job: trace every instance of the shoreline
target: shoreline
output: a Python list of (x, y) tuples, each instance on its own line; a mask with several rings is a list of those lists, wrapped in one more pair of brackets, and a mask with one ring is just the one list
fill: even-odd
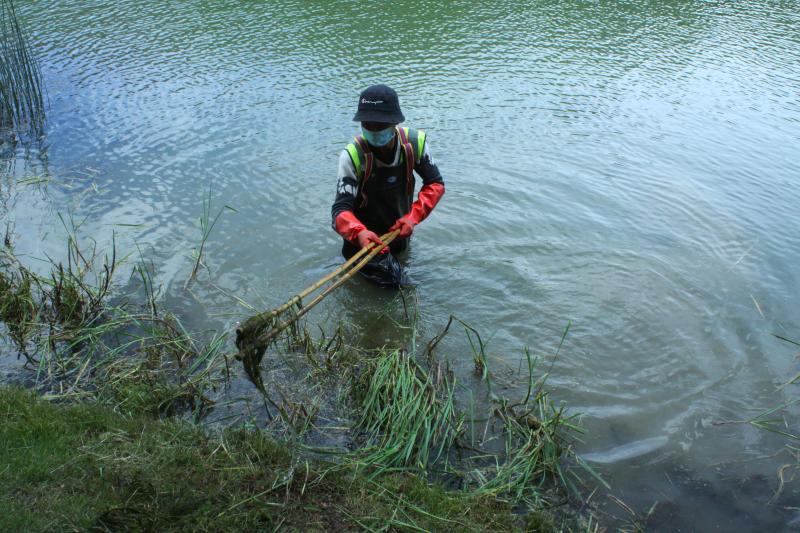
[[(234, 361), (225, 332), (193, 336), (158, 298), (152, 277), (143, 263), (134, 267), (141, 296), (120, 298), (113, 280), (118, 264), (116, 251), (80, 250), (77, 237), (69, 236), (65, 263), (52, 263), (50, 276), (35, 273), (16, 257), (9, 243), (0, 254), (0, 318), (7, 347), (20, 353), (24, 389), (0, 381), (0, 431), (6, 446), (0, 458), (3, 498), (13, 509), (0, 523), (0, 529), (98, 528), (103, 529), (250, 529), (256, 527), (338, 530), (364, 529), (440, 530), (451, 527), (469, 530), (597, 530), (598, 525), (566, 506), (583, 470), (594, 474), (571, 450), (571, 437), (581, 432), (577, 418), (552, 402), (545, 389), (546, 376), (533, 376), (536, 363), (528, 353), (528, 395), (514, 402), (492, 393), (492, 377), (478, 332), (456, 319), (475, 340), (474, 366), (490, 397), (485, 413), (461, 412), (455, 405), (455, 379), (446, 361), (433, 352), (451, 324), (423, 351), (416, 351), (413, 319), (407, 348), (364, 350), (349, 343), (340, 324), (335, 334), (312, 337), (306, 324), (290, 328), (272, 349), (274, 357), (297, 356), (306, 373), (289, 389), (318, 388), (311, 402), (299, 400), (279, 384), (261, 380), (260, 361), (243, 369), (262, 398), (268, 420), (263, 427), (212, 428), (202, 422), (218, 400), (218, 387), (229, 382)], [(348, 445), (318, 457), (303, 439), (316, 422), (321, 401), (349, 413)], [(473, 428), (481, 419), (486, 426), (482, 440)], [(324, 390), (332, 383), (338, 391), (334, 396)]]
[(450, 493), (409, 473), (389, 473), (373, 478), (300, 457), (258, 431), (236, 430), (209, 432), (189, 422), (171, 419), (163, 420), (140, 414), (127, 416), (100, 405), (49, 403), (30, 391), (3, 385), (0, 389), (0, 434), (5, 445), (0, 453), (0, 495), (8, 512), (0, 513), (0, 529), (29, 531), (74, 528), (85, 530), (177, 530), (212, 531), (260, 528), (337, 531), (359, 529), (439, 530), (443, 529), (512, 531), (525, 530), (547, 531), (560, 529), (554, 516), (543, 511), (518, 515), (511, 506), (489, 497), (474, 497)]

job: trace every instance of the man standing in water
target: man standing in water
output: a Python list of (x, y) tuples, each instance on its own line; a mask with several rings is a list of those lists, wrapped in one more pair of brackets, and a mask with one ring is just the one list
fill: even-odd
[[(405, 120), (396, 92), (386, 85), (374, 85), (364, 90), (360, 95), (357, 112), (352, 120), (361, 122), (362, 133), (340, 153), (337, 192), (332, 208), (333, 227), (344, 239), (342, 254), (348, 259), (361, 248), (380, 241), (379, 235), (399, 229), (399, 236), (390, 243), (390, 250), (395, 254), (406, 249), (414, 227), (427, 217), (444, 194), (444, 184), (439, 170), (431, 157), (425, 132), (397, 126)], [(412, 204), (415, 182), (414, 171), (421, 177), (423, 184), (416, 200)]]

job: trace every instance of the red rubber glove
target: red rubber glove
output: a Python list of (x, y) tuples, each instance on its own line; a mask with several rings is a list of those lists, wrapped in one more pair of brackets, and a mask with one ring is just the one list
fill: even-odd
[(418, 199), (412, 204), (411, 209), (406, 215), (398, 219), (389, 230), (392, 231), (400, 229), (399, 237), (408, 237), (412, 234), (414, 227), (425, 219), (435, 207), (445, 192), (445, 188), (443, 183), (430, 183), (423, 186), (418, 194)]
[(360, 222), (353, 212), (349, 211), (343, 211), (335, 218), (335, 229), (344, 239), (352, 243), (356, 243), (358, 235), (363, 231), (366, 230), (366, 226)]
[(399, 229), (399, 234), (397, 235), (401, 238), (406, 238), (412, 235), (415, 224), (411, 221), (407, 215), (398, 219), (389, 229), (390, 232), (394, 231)]
[(423, 186), (418, 194), (418, 199), (411, 205), (411, 211), (405, 217), (412, 223), (416, 225), (423, 221), (431, 212), (444, 194), (445, 188), (443, 183), (430, 183)]
[[(369, 230), (365, 229), (357, 235), (357, 239), (358, 245), (362, 248), (369, 246), (373, 243), (375, 243), (379, 245), (383, 245), (383, 243), (378, 235), (373, 232)], [(384, 247), (380, 253), (383, 254), (390, 252), (388, 247)]]
[[(362, 248), (368, 246), (372, 243), (382, 244), (382, 242), (377, 234), (368, 230), (364, 224), (350, 211), (343, 211), (336, 217), (335, 224), (336, 231), (346, 240)], [(380, 253), (387, 253), (390, 249), (384, 248)]]

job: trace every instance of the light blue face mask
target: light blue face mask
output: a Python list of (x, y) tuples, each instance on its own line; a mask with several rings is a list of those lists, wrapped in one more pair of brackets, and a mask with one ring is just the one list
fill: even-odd
[(375, 132), (366, 129), (362, 127), (362, 132), (365, 139), (371, 146), (380, 147), (387, 145), (393, 138), (395, 128), (391, 127)]

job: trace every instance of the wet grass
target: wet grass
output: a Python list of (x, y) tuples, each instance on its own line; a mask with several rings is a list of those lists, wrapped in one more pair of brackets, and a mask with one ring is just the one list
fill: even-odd
[(133, 269), (140, 279), (140, 303), (136, 305), (118, 295), (116, 303), (111, 303), (110, 293), (118, 261), (113, 237), (109, 252), (101, 257), (94, 243), (80, 247), (73, 231), (67, 237), (65, 260), (52, 263), (49, 274), (38, 274), (19, 261), (9, 243), (0, 252), (0, 316), (10, 338), (32, 375), (35, 388), (49, 396), (100, 401), (131, 412), (145, 411), (167, 415), (188, 410), (200, 418), (212, 403), (208, 392), (220, 382), (225, 361), (223, 351), (226, 335), (212, 335), (203, 342), (184, 328), (175, 315), (159, 310), (148, 266), (142, 262)]
[[(3, 530), (31, 523), (31, 529), (170, 530), (272, 529), (317, 530), (436, 530), (453, 527), (463, 530), (553, 529), (556, 521), (544, 508), (562, 498), (562, 488), (569, 485), (566, 462), (573, 461), (570, 436), (579, 430), (574, 417), (553, 405), (544, 389), (545, 375), (536, 377), (535, 361), (527, 351), (527, 393), (519, 402), (499, 397), (492, 390), (493, 373), (479, 332), (455, 318), (418, 355), (414, 319), (408, 317), (409, 347), (365, 351), (347, 342), (345, 327), (313, 335), (305, 323), (294, 321), (270, 341), (270, 350), (298, 356), (307, 370), (306, 377), (289, 384), (289, 389), (307, 386), (308, 400), (298, 402), (285, 384), (270, 381), (260, 367), (267, 350), (238, 345), (245, 371), (263, 395), (269, 421), (262, 431), (227, 431), (214, 435), (187, 421), (188, 413), (195, 424), (214, 408), (214, 389), (222, 384), (229, 370), (225, 334), (206, 335), (203, 341), (183, 327), (178, 318), (161, 308), (150, 267), (141, 260), (133, 269), (139, 304), (113, 288), (118, 261), (113, 237), (107, 253), (100, 254), (94, 241), (81, 247), (72, 223), (62, 220), (68, 232), (64, 261), (53, 261), (47, 274), (36, 273), (18, 260), (8, 241), (0, 256), (0, 318), (34, 379), (33, 386), (47, 402), (18, 390), (0, 390), (0, 411), (3, 442), (11, 443), (0, 453), (1, 498), (14, 511), (0, 521)], [(434, 352), (453, 324), (462, 325), (474, 352), (477, 373), (485, 384), (490, 401), (483, 428), (484, 438), (492, 425), (491, 439), (504, 439), (504, 449), (496, 453), (475, 440), (476, 412), (472, 404), (469, 421), (457, 405), (455, 378), (447, 363)], [(332, 382), (337, 384), (337, 400), (350, 415), (351, 449), (329, 453), (304, 446), (304, 435), (316, 426), (317, 415)], [(274, 321), (263, 321), (262, 329), (274, 328)]]
[(360, 418), (355, 429), (362, 434), (366, 444), (357, 454), (357, 463), (380, 469), (412, 467), (425, 472), (451, 448), (456, 438), (463, 430), (463, 418), (457, 414), (455, 406), (454, 383), (451, 372), (440, 372), (435, 377), (426, 372), (406, 351), (394, 350), (369, 360), (353, 387), (354, 399), (359, 406)]
[(454, 528), (460, 531), (509, 531), (555, 525), (544, 513), (523, 518), (513, 513), (510, 506), (483, 496), (457, 497), (410, 474), (388, 474), (374, 480), (355, 476), (297, 456), (259, 432), (232, 430), (210, 435), (189, 422), (156, 420), (146, 416), (124, 416), (101, 406), (53, 404), (20, 389), (0, 387), (0, 491), (4, 510), (0, 515), (0, 531), (89, 530), (185, 531), (272, 530), (302, 531), (393, 530), (431, 531)]
[[(547, 373), (536, 372), (537, 361), (526, 348), (527, 367), (520, 377), (525, 385), (525, 395), (515, 401), (497, 395), (486, 346), (478, 331), (454, 317), (422, 350), (417, 350), (415, 318), (410, 316), (404, 298), (409, 336), (408, 347), (361, 350), (343, 341), (341, 329), (331, 337), (314, 340), (307, 327), (299, 322), (270, 345), (270, 368), (288, 353), (308, 362), (308, 373), (298, 386), (309, 390), (333, 378), (339, 385), (340, 411), (350, 413), (350, 450), (334, 449), (330, 457), (338, 470), (355, 472), (373, 480), (398, 471), (445, 484), (462, 498), (483, 497), (535, 514), (544, 508), (580, 495), (584, 482), (594, 476), (596, 483), (605, 483), (572, 452), (572, 444), (582, 434), (577, 415), (552, 402), (546, 389)], [(473, 351), (476, 376), (485, 384), (487, 403), (478, 408), (472, 400), (467, 411), (458, 407), (456, 379), (447, 361), (436, 354), (438, 345), (456, 324), (462, 328)], [(275, 403), (266, 391), (274, 390), (260, 368), (267, 349), (255, 350), (245, 342), (239, 343), (240, 353), (249, 377), (257, 376), (256, 387), (269, 398), (266, 403)], [(304, 413), (302, 428), (312, 427), (315, 410), (279, 394), (281, 407), (287, 414), (271, 422), (269, 430), (280, 432), (286, 418), (297, 419), (289, 413)], [(303, 442), (302, 431), (294, 431), (293, 439)], [(257, 355), (257, 360), (241, 354), (249, 350)], [(569, 329), (567, 325), (559, 345), (559, 351)], [(259, 324), (270, 327), (259, 314)]]

